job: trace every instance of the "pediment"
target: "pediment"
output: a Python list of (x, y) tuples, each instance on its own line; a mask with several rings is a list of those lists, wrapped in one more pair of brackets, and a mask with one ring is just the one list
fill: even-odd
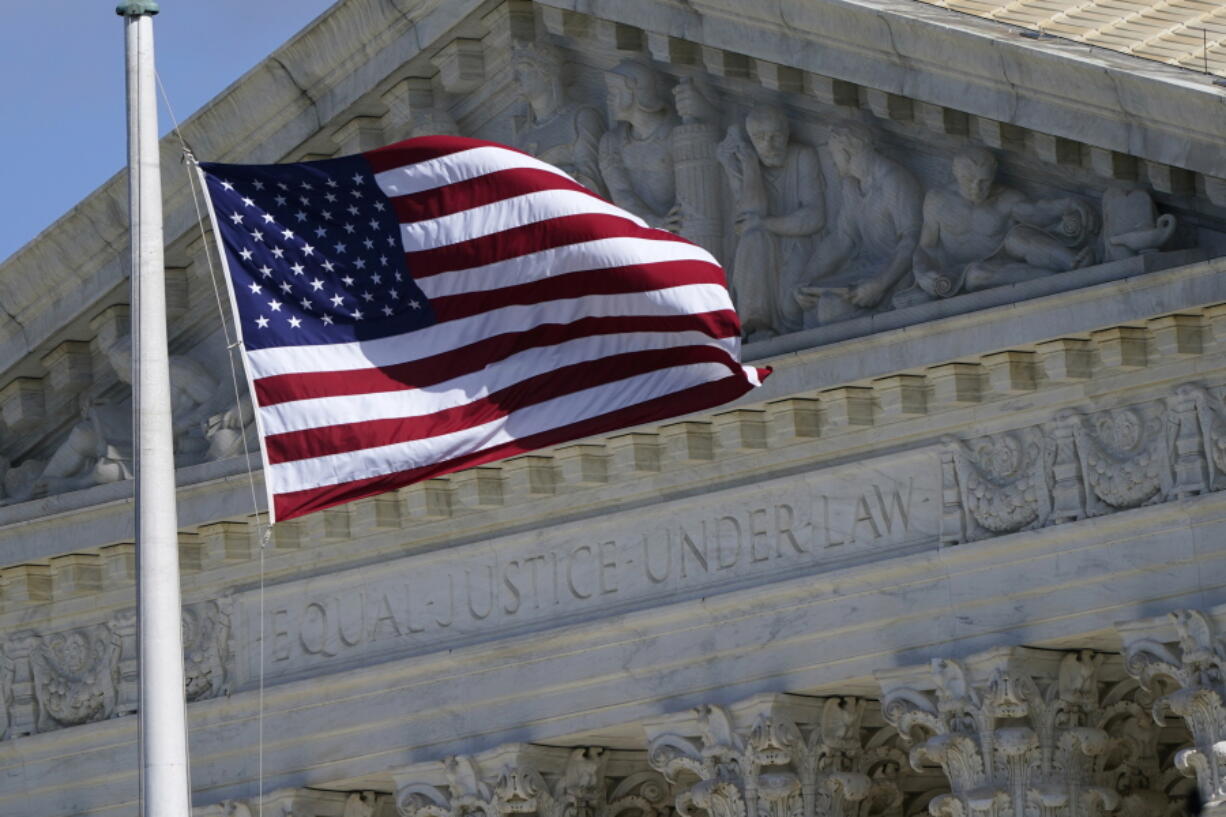
[[(353, 152), (417, 134), (448, 131), (512, 144), (556, 163), (627, 208), (708, 248), (725, 266), (747, 330), (746, 356), (757, 359), (1191, 264), (1226, 253), (1226, 161), (1212, 145), (1222, 130), (1214, 86), (1142, 61), (1019, 38), (998, 25), (911, 3), (789, 0), (757, 6), (726, 0), (685, 3), (650, 0), (591, 5), (550, 0), (346, 4), (329, 12), (184, 124), (184, 135), (200, 158), (239, 161), (300, 160)], [(0, 324), (0, 454), (12, 465), (8, 502), (56, 492), (43, 473), (59, 457), (59, 491), (126, 474), (122, 414), (129, 398), (107, 354), (126, 331), (121, 173), (0, 267), (6, 317)], [(250, 425), (229, 394), (227, 343), (216, 309), (213, 275), (174, 139), (163, 142), (172, 340), (189, 426), (181, 431), (180, 466), (235, 454)], [(979, 173), (983, 200), (967, 192)]]

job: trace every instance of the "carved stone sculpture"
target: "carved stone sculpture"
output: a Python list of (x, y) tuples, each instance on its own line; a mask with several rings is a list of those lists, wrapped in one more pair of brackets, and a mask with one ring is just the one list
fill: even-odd
[(788, 121), (781, 108), (760, 105), (747, 115), (744, 126), (730, 126), (717, 155), (727, 174), (733, 191), (737, 242), (731, 269), (731, 287), (745, 337), (752, 338), (800, 329), (802, 322), (801, 310), (792, 293), (800, 286), (813, 250), (813, 237), (824, 225), (823, 179), (816, 151), (791, 139)]
[(1221, 750), (1226, 744), (1226, 648), (1211, 619), (1202, 612), (1195, 610), (1176, 610), (1168, 616), (1177, 640), (1173, 643), (1148, 637), (1134, 638), (1125, 633), (1125, 669), (1146, 688), (1158, 696), (1153, 705), (1153, 718), (1161, 725), (1166, 710), (1182, 718), (1193, 736), (1192, 745), (1176, 754), (1175, 763), (1182, 772), (1196, 778), (1202, 800), (1211, 811), (1226, 805), (1226, 754)]
[(106, 719), (114, 715), (117, 699), (120, 646), (107, 625), (101, 624), (38, 638), (29, 655), (38, 708), (36, 730), (44, 732), (62, 726), (69, 726)]
[(8, 739), (12, 730), (13, 722), (12, 711), (13, 707), (15, 666), (13, 660), (9, 657), (7, 649), (0, 645), (0, 740)]
[(87, 397), (82, 400), (82, 419), (72, 427), (64, 441), (55, 449), (30, 487), (30, 495), (39, 496), (59, 493), (132, 478), (128, 446), (119, 444), (123, 432), (109, 415), (103, 415), (108, 403)]
[(799, 722), (772, 708), (757, 712), (748, 728), (734, 728), (731, 712), (715, 705), (696, 709), (698, 739), (669, 731), (652, 737), (649, 749), (650, 763), (678, 786), (677, 811), (683, 817), (799, 817), (803, 815), (845, 817), (898, 813), (903, 799), (896, 780), (906, 756), (881, 742), (870, 749), (864, 740), (862, 722), (866, 702), (853, 698), (831, 698), (824, 701), (805, 700), (806, 705), (821, 704), (819, 715)]
[(1104, 260), (1111, 261), (1157, 251), (1171, 238), (1177, 225), (1175, 216), (1171, 214), (1159, 215), (1151, 197), (1146, 191), (1138, 188), (1114, 185), (1105, 192), (1102, 199)]
[(900, 296), (898, 305), (1025, 281), (1089, 265), (1095, 261), (1094, 245), (1099, 229), (1096, 211), (1080, 199), (1062, 198), (1030, 202), (1020, 192), (996, 183), (997, 160), (992, 153), (981, 148), (968, 148), (954, 158), (953, 167), (956, 189), (934, 189), (925, 196), (923, 207), (923, 229), (914, 259), (914, 271), (917, 288)]
[(210, 601), (184, 606), (182, 620), (184, 656), (185, 692), (188, 701), (195, 701), (229, 694), (229, 668), (231, 663), (229, 598), (222, 601)]
[(842, 204), (837, 221), (821, 236), (804, 285), (795, 291), (795, 298), (806, 311), (804, 326), (818, 326), (855, 317), (883, 304), (908, 273), (920, 234), (922, 193), (917, 181), (907, 168), (874, 150), (871, 133), (863, 126), (855, 123), (833, 129), (827, 144), (841, 181)]
[(595, 107), (567, 101), (564, 87), (565, 63), (558, 51), (546, 43), (517, 45), (512, 56), (512, 68), (515, 79), (528, 110), (526, 117), (517, 122), (515, 137), (517, 145), (531, 154), (564, 170), (579, 182), (600, 195), (607, 195), (599, 168), (599, 144), (605, 129), (604, 117)]
[(1107, 731), (1095, 725), (1098, 696), (1097, 670), (1102, 658), (1088, 651), (1065, 653), (1056, 672), (1033, 664), (1025, 651), (1002, 651), (987, 679), (975, 679), (967, 666), (953, 659), (934, 659), (931, 666), (931, 693), (905, 685), (888, 691), (882, 705), (885, 716), (913, 746), (910, 763), (919, 770), (926, 761), (939, 764), (949, 780), (952, 793), (931, 799), (928, 811), (935, 817), (978, 814), (1009, 815), (1038, 814), (1059, 817), (1101, 814), (1119, 806), (1119, 792), (1097, 780), (1098, 761), (1115, 747)]
[(944, 442), (951, 455), (945, 467), (954, 473), (942, 478), (957, 487), (959, 503), (966, 514), (965, 541), (1038, 527), (1046, 523), (1051, 515), (1051, 491), (1047, 477), (1050, 453), (1040, 433), (1033, 428), (979, 438), (967, 443), (948, 437)]

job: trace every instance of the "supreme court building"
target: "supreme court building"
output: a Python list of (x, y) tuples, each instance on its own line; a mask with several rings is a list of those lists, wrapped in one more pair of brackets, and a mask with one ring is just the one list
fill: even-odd
[[(235, 398), (209, 257), (175, 139), (163, 140), (163, 160), (191, 772), (197, 817), (751, 817), (1148, 817), (1181, 813), (1192, 790), (1214, 804), (1226, 794), (1226, 556), (1226, 87), (1226, 7), (1204, 0), (342, 0), (186, 122), (183, 133), (201, 161), (282, 162), (343, 155), (416, 135), (449, 132), (509, 143), (560, 166), (605, 197), (706, 247), (722, 260), (746, 330), (743, 359), (775, 368), (763, 387), (720, 410), (517, 457), (277, 525), (261, 549), (263, 485), (242, 454), (253, 437), (249, 400)], [(6, 817), (136, 817), (138, 785), (125, 175), (121, 172), (0, 266), (0, 808)]]

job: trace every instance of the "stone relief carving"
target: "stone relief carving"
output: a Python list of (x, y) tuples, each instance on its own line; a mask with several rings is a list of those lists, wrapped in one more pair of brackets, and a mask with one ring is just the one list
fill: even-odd
[(718, 706), (702, 706), (696, 712), (699, 740), (673, 733), (658, 734), (650, 743), (649, 754), (651, 765), (677, 786), (676, 809), (684, 817), (781, 817), (902, 814), (903, 795), (896, 780), (906, 760), (902, 752), (878, 741), (866, 742), (862, 718), (866, 702), (849, 697), (825, 699), (818, 719), (802, 723), (760, 711), (749, 729), (734, 729), (730, 712)]
[(8, 654), (7, 650), (0, 644), (0, 741), (9, 738), (13, 724), (13, 709), (15, 670), (15, 664)]
[(838, 219), (821, 237), (805, 284), (792, 294), (806, 311), (804, 326), (819, 326), (855, 317), (881, 305), (911, 270), (912, 260), (920, 236), (922, 191), (912, 173), (875, 149), (871, 130), (857, 122), (833, 128), (827, 144), (842, 185), (842, 206)]
[(460, 817), (479, 813), (487, 817), (528, 814), (544, 817), (656, 817), (664, 812), (669, 790), (658, 774), (647, 770), (631, 773), (611, 786), (606, 771), (606, 750), (599, 747), (578, 747), (570, 750), (561, 764), (553, 769), (518, 759), (504, 764), (493, 783), (485, 779), (473, 758), (464, 756), (450, 757), (443, 761), (447, 786), (409, 782), (397, 786), (396, 805), (401, 817)]
[(1119, 792), (1098, 780), (1099, 762), (1116, 746), (1110, 735), (1095, 722), (1099, 700), (1097, 672), (1102, 659), (1089, 651), (1065, 654), (1055, 675), (1014, 659), (998, 664), (986, 681), (974, 680), (965, 664), (952, 659), (933, 659), (931, 666), (932, 692), (905, 686), (891, 691), (882, 702), (884, 716), (912, 746), (911, 765), (918, 770), (926, 761), (940, 765), (949, 780), (952, 792), (932, 799), (928, 808), (933, 817), (979, 814), (1095, 815), (1115, 810), (1120, 802)]
[(1126, 639), (1124, 654), (1126, 671), (1156, 696), (1152, 708), (1153, 720), (1160, 725), (1164, 723), (1164, 713), (1168, 711), (1184, 720), (1192, 736), (1192, 746), (1183, 749), (1175, 756), (1175, 764), (1183, 773), (1196, 778), (1202, 801), (1212, 809), (1226, 803), (1226, 757), (1222, 750), (1226, 743), (1226, 647), (1209, 617), (1198, 610), (1175, 610), (1168, 616), (1178, 640), (1174, 643), (1147, 638)]
[(188, 702), (229, 695), (229, 668), (232, 663), (230, 640), (230, 604), (227, 598), (220, 601), (208, 601), (185, 606), (183, 610), (182, 622), (184, 653), (185, 692)]
[(1135, 256), (1139, 254), (1156, 252), (1171, 239), (1177, 225), (1175, 216), (1171, 214), (1158, 214), (1151, 196), (1144, 189), (1115, 185), (1105, 190), (1102, 202), (1103, 218), (1104, 261), (1112, 261)]
[(29, 656), (37, 703), (36, 731), (43, 732), (63, 726), (71, 726), (111, 718), (115, 712), (118, 688), (120, 646), (109, 626), (101, 624), (37, 638)]
[(953, 544), (1106, 514), (1215, 490), (1221, 486), (1226, 462), (1226, 425), (1222, 420), (1222, 401), (1214, 392), (1196, 384), (1183, 384), (1163, 400), (1098, 412), (1059, 411), (1047, 424), (964, 441), (947, 436), (941, 461), (943, 494), (942, 541)]
[(1085, 202), (1071, 197), (1029, 202), (1023, 194), (996, 182), (997, 158), (985, 148), (972, 147), (964, 150), (953, 159), (954, 189), (929, 190), (923, 201), (923, 228), (914, 258), (915, 288), (899, 296), (898, 306), (1007, 284), (1018, 283), (1088, 265), (1095, 261), (1095, 243), (1099, 229), (1097, 212)]
[(728, 176), (733, 192), (737, 241), (730, 272), (730, 284), (746, 338), (767, 337), (802, 326), (800, 306), (790, 294), (802, 284), (814, 246), (814, 237), (825, 223), (822, 173), (816, 150), (792, 139), (786, 114), (775, 106), (757, 106), (745, 117), (744, 126), (732, 125), (716, 153)]
[(512, 68), (516, 82), (527, 107), (527, 115), (518, 119), (515, 136), (518, 147), (562, 169), (582, 184), (600, 195), (608, 195), (600, 174), (599, 157), (600, 141), (605, 131), (605, 117), (595, 107), (567, 100), (564, 86), (565, 62), (559, 51), (546, 43), (517, 44), (512, 53)]

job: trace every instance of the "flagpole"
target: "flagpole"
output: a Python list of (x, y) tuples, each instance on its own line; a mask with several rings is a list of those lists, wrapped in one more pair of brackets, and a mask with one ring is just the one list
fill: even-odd
[(160, 163), (157, 127), (152, 18), (159, 10), (154, 0), (125, 0), (115, 10), (125, 21), (129, 165), (129, 205), (131, 242), (133, 385), (137, 560), (138, 564), (139, 718), (142, 795), (145, 817), (190, 817), (183, 669), (173, 435), (165, 305)]

